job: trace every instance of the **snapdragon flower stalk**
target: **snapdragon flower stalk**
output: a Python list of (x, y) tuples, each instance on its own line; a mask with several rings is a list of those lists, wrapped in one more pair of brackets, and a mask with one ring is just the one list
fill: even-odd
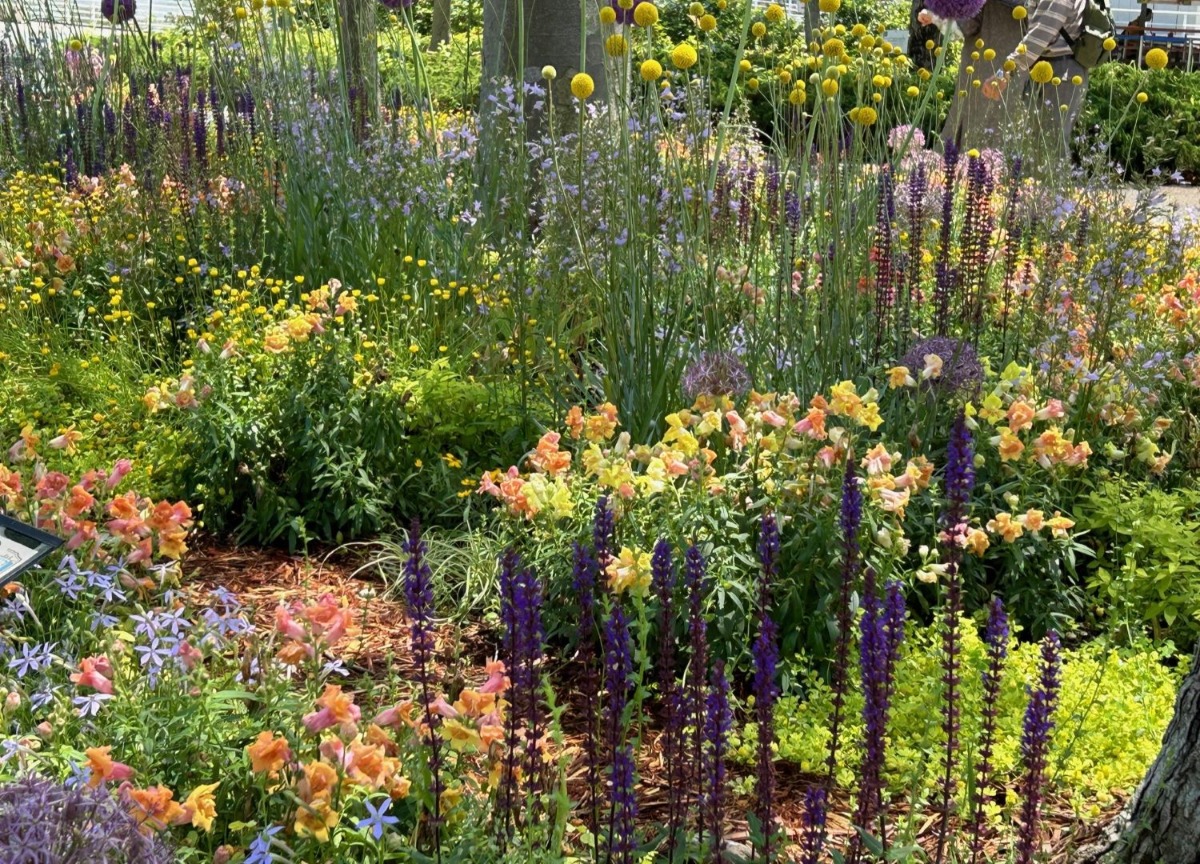
[(417, 682), (420, 689), (419, 699), (424, 717), (426, 743), (429, 748), (429, 764), (433, 813), (431, 824), (436, 861), (441, 862), (441, 821), (440, 801), (443, 788), (440, 772), (442, 763), (441, 738), (439, 730), (441, 718), (433, 706), (434, 701), (433, 688), (435, 640), (433, 625), (434, 602), (431, 571), (424, 559), (426, 547), (421, 537), (419, 521), (414, 520), (402, 549), (407, 555), (403, 568), (405, 596), (410, 623), (410, 641), (416, 669)]
[(986, 831), (984, 801), (993, 781), (992, 774), (994, 767), (992, 763), (996, 733), (1000, 689), (1009, 633), (1007, 616), (1001, 599), (997, 597), (991, 602), (985, 636), (988, 664), (983, 674), (983, 714), (977, 773), (974, 794), (974, 808), (970, 854), (970, 864), (975, 864), (982, 854)]
[(941, 780), (941, 812), (935, 861), (941, 864), (944, 855), (950, 814), (954, 804), (955, 780), (960, 723), (959, 692), (960, 644), (958, 628), (961, 609), (961, 584), (959, 571), (966, 534), (969, 499), (974, 483), (974, 458), (972, 438), (964, 413), (960, 411), (953, 425), (948, 446), (945, 474), (946, 510), (943, 517), (942, 545), (947, 557), (946, 590), (943, 626), (943, 730), (945, 745), (942, 762), (943, 772)]
[(772, 748), (774, 743), (774, 709), (778, 692), (775, 679), (778, 660), (778, 637), (776, 625), (770, 615), (771, 587), (777, 575), (780, 544), (778, 524), (774, 515), (768, 512), (762, 518), (758, 551), (761, 566), (758, 602), (759, 632), (753, 646), (755, 711), (757, 726), (757, 766), (754, 810), (762, 835), (761, 861), (771, 862), (774, 852), (773, 842), (775, 833), (774, 805), (775, 778)]
[(1021, 755), (1024, 772), (1020, 785), (1020, 793), (1023, 799), (1016, 851), (1017, 864), (1031, 864), (1034, 856), (1040, 810), (1045, 791), (1047, 759), (1051, 733), (1054, 727), (1053, 717), (1061, 684), (1060, 640), (1056, 633), (1051, 630), (1043, 640), (1041, 650), (1042, 663), (1038, 685), (1031, 693), (1024, 720), (1021, 744)]

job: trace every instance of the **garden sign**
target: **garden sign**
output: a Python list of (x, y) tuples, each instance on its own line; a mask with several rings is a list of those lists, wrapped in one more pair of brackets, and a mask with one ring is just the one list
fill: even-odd
[(0, 587), (15, 579), (19, 574), (39, 563), (44, 557), (63, 544), (61, 540), (38, 529), (4, 515), (0, 513)]

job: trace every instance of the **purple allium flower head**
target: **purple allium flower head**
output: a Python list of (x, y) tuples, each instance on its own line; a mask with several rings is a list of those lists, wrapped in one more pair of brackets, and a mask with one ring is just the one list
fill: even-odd
[(1021, 744), (1021, 754), (1024, 772), (1020, 787), (1022, 802), (1016, 857), (1018, 864), (1029, 864), (1033, 861), (1041, 803), (1045, 792), (1047, 759), (1051, 732), (1054, 726), (1053, 716), (1061, 683), (1060, 655), (1061, 647), (1057, 634), (1051, 630), (1043, 640), (1041, 651), (1042, 665), (1037, 686), (1032, 689), (1024, 720)]
[(921, 341), (912, 347), (899, 362), (917, 375), (926, 367), (926, 356), (934, 355), (942, 361), (941, 372), (921, 381), (921, 388), (938, 396), (947, 396), (962, 393), (973, 393), (978, 387), (983, 378), (983, 369), (975, 350), (969, 343), (950, 337), (936, 336)]
[(122, 802), (103, 788), (92, 789), (80, 783), (71, 788), (45, 778), (30, 775), (0, 787), (0, 861), (36, 864), (69, 861), (86, 861), (92, 864), (122, 864), (133, 861), (143, 864), (168, 864), (176, 859), (172, 850), (155, 835), (145, 836)]
[(974, 18), (983, 8), (985, 0), (925, 0), (924, 7), (940, 18), (954, 20), (963, 20)]
[(136, 11), (136, 0), (101, 0), (100, 9), (101, 16), (106, 20), (118, 24), (123, 24), (134, 18)]
[(686, 368), (681, 380), (681, 386), (686, 398), (693, 401), (702, 396), (729, 396), (735, 399), (742, 397), (749, 391), (751, 380), (745, 365), (734, 353), (726, 351), (705, 351)]
[(414, 0), (379, 0), (380, 4), (390, 9), (402, 9), (410, 8), (413, 4)]

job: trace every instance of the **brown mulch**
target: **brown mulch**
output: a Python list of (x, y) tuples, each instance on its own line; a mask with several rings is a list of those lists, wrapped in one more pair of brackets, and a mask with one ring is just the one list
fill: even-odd
[[(186, 560), (187, 592), (198, 601), (218, 585), (235, 594), (264, 633), (273, 630), (276, 606), (294, 602), (311, 603), (328, 593), (352, 610), (356, 629), (338, 648), (338, 656), (353, 674), (375, 677), (389, 673), (411, 679), (414, 670), (408, 659), (408, 621), (398, 591), (391, 591), (376, 568), (367, 566), (365, 554), (341, 551), (302, 556), (271, 549), (235, 548), (202, 539)], [(1125, 800), (1114, 801), (1097, 819), (1085, 821), (1075, 815), (1067, 800), (1050, 800), (1043, 813), (1042, 850), (1053, 864), (1070, 864), (1078, 850), (1101, 837), (1107, 824), (1120, 812)], [(459, 626), (447, 623), (438, 627), (442, 680), (462, 682), (464, 673), (476, 672), (495, 651), (495, 638), (478, 624)], [(666, 809), (667, 789), (661, 745), (652, 731), (640, 755), (638, 799), (641, 817), (651, 821)], [(777, 778), (777, 816), (792, 842), (800, 840), (804, 794), (820, 778), (780, 763)], [(849, 838), (852, 800), (839, 795), (828, 815), (828, 831), (833, 838)], [(565, 711), (567, 744), (581, 754), (583, 708)], [(931, 852), (936, 846), (937, 815), (926, 815), (918, 833), (922, 847)], [(585, 771), (580, 758), (569, 774), (573, 797), (582, 798)], [(745, 821), (730, 826), (729, 841), (748, 843)], [(1003, 860), (1002, 851), (989, 843), (986, 860)], [(904, 817), (903, 801), (889, 811), (893, 822)], [(569, 679), (572, 669), (563, 663), (562, 673)], [(577, 688), (567, 687), (565, 691), (575, 697)]]

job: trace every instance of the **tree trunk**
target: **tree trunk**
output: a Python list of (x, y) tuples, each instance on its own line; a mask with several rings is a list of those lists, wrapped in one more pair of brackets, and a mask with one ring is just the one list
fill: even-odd
[(1162, 749), (1130, 803), (1112, 827), (1108, 839), (1082, 851), (1076, 859), (1077, 864), (1200, 864), (1200, 644), (1198, 644), (1192, 667), (1177, 696), (1174, 716), (1164, 736)]
[(430, 50), (434, 50), (450, 41), (451, 27), (451, 0), (434, 0), (432, 8), (432, 22), (431, 27)]
[[(932, 70), (935, 64), (935, 56), (933, 50), (926, 47), (928, 42), (933, 41), (935, 50), (943, 41), (943, 35), (938, 27), (934, 25), (922, 25), (917, 19), (917, 15), (925, 6), (923, 0), (911, 0), (910, 7), (909, 38), (907, 55), (916, 67)], [(970, 53), (964, 49), (964, 54)]]
[(378, 103), (378, 80), (375, 0), (338, 0), (338, 43), (339, 67), (345, 83), (347, 102), (356, 136), (360, 141), (365, 137), (368, 127), (375, 116)]

